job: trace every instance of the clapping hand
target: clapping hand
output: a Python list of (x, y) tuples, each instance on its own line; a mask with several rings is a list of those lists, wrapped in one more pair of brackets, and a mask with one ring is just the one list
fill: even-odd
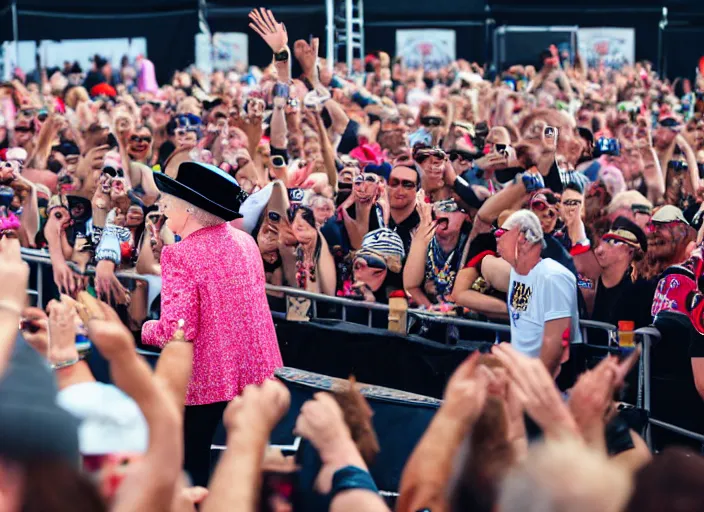
[(511, 375), (511, 387), (525, 410), (541, 428), (547, 437), (560, 437), (566, 433), (576, 435), (580, 433), (575, 421), (561, 398), (553, 379), (540, 359), (527, 357), (517, 351), (506, 342), (493, 347), (492, 352), (503, 364)]

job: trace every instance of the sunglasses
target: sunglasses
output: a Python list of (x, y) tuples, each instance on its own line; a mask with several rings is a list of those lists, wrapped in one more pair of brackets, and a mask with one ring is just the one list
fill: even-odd
[(124, 176), (124, 171), (121, 169), (116, 169), (113, 167), (109, 166), (104, 168), (103, 169), (102, 173), (110, 176), (114, 178), (116, 177), (123, 178)]
[(28, 127), (18, 126), (19, 127), (15, 127), (15, 131), (21, 133), (29, 133), (34, 131), (32, 127)]
[(658, 228), (663, 227), (668, 227), (670, 228), (676, 225), (683, 224), (683, 222), (679, 220), (674, 220), (670, 221), (651, 221), (647, 224), (646, 228), (649, 233), (654, 233)]
[(443, 120), (441, 117), (433, 116), (423, 116), (420, 121), (423, 126), (428, 127), (437, 127), (442, 125)]
[(377, 176), (373, 174), (364, 174), (362, 175), (356, 176), (354, 182), (355, 185), (359, 185), (363, 183), (364, 182), (377, 184)]
[(446, 154), (443, 150), (436, 148), (429, 148), (427, 149), (422, 149), (416, 152), (415, 157), (414, 155), (415, 160), (419, 163), (423, 163), (426, 159), (432, 156), (442, 160), (446, 159)]
[(459, 159), (462, 159), (466, 161), (471, 161), (473, 155), (470, 153), (466, 151), (458, 150), (452, 150), (449, 155), (449, 159), (454, 162), (455, 161)]
[(449, 200), (440, 201), (436, 202), (433, 206), (433, 212), (446, 213), (452, 213), (460, 211), (460, 212), (465, 213), (463, 209), (456, 203), (454, 199), (447, 199)]
[(579, 206), (582, 204), (582, 201), (578, 199), (568, 199), (570, 200), (565, 200), (563, 203), (563, 205), (570, 207)]
[(509, 229), (499, 228), (498, 228), (494, 230), (494, 235), (496, 239), (499, 239), (500, 238), (510, 231)]
[(24, 117), (33, 117), (37, 111), (34, 109), (23, 109), (21, 110), (20, 111), (20, 115)]
[(409, 180), (403, 180), (396, 178), (390, 178), (388, 183), (390, 188), (397, 188), (400, 186), (407, 190), (412, 190), (417, 187), (417, 183), (413, 181)]
[(130, 141), (138, 143), (142, 142), (147, 143), (151, 143), (152, 141), (152, 137), (150, 136), (141, 136), (133, 135), (130, 137)]
[(556, 214), (548, 205), (542, 202), (535, 202), (531, 204), (531, 209), (542, 213), (543, 212), (547, 210), (547, 215), (551, 218), (555, 218)]
[(215, 113), (214, 113), (213, 117), (216, 119), (227, 119), (227, 115), (224, 113), (219, 111)]

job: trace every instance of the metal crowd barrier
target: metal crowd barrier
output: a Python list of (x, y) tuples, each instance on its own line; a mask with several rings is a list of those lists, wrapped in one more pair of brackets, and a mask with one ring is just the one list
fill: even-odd
[[(644, 438), (652, 451), (652, 426), (667, 430), (702, 443), (704, 446), (704, 434), (693, 432), (651, 417), (651, 346), (661, 338), (660, 332), (654, 327), (637, 329), (636, 334), (642, 341), (643, 348), (639, 365), (637, 402), (635, 406), (646, 411), (648, 417)], [(287, 297), (299, 297), (311, 300), (312, 319), (319, 319), (319, 303), (337, 305), (341, 306), (341, 321), (347, 321), (348, 308), (367, 310), (367, 326), (372, 327), (372, 311), (383, 311), (387, 313), (390, 309), (388, 305), (318, 294), (290, 287), (267, 285), (267, 291), (280, 293)], [(409, 308), (406, 317), (423, 319), (434, 323), (482, 329), (492, 331), (496, 334), (510, 332), (510, 325), (486, 321), (480, 321), (433, 314), (421, 309)], [(46, 251), (22, 248), (22, 254), (25, 261), (37, 264), (37, 290), (28, 290), (28, 294), (36, 297), (37, 304), (43, 305), (43, 266), (51, 266), (50, 257)], [(582, 332), (582, 344), (588, 342), (586, 329), (597, 329), (606, 331), (610, 340), (614, 339), (618, 328), (611, 324), (587, 320), (580, 320), (580, 328)], [(117, 272), (116, 276), (123, 279), (140, 280), (148, 283), (148, 279), (131, 270)], [(81, 272), (73, 265), (73, 269), (80, 274), (90, 276), (95, 274), (95, 270), (89, 267), (85, 272)], [(286, 314), (271, 312), (275, 317), (280, 318)]]

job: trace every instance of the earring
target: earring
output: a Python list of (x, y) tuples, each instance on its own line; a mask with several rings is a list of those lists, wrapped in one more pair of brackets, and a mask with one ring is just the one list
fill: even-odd
[(194, 212), (195, 211), (191, 208), (187, 208), (186, 211), (189, 214), (193, 214)]

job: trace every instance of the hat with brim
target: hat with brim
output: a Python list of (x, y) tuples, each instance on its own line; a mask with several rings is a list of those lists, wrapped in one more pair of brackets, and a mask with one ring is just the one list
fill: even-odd
[(604, 240), (616, 240), (626, 244), (634, 248), (639, 248), (645, 253), (647, 250), (647, 237), (641, 228), (636, 224), (625, 217), (619, 216), (613, 223), (610, 229), (602, 238)]
[(655, 223), (660, 223), (681, 222), (689, 225), (681, 210), (675, 206), (671, 205), (665, 205), (658, 209), (652, 216), (651, 221)]
[(179, 198), (226, 221), (230, 221), (242, 217), (238, 210), (248, 197), (233, 177), (213, 165), (190, 161), (180, 164), (176, 177), (172, 178), (162, 173), (154, 173), (155, 182), (160, 191)]

